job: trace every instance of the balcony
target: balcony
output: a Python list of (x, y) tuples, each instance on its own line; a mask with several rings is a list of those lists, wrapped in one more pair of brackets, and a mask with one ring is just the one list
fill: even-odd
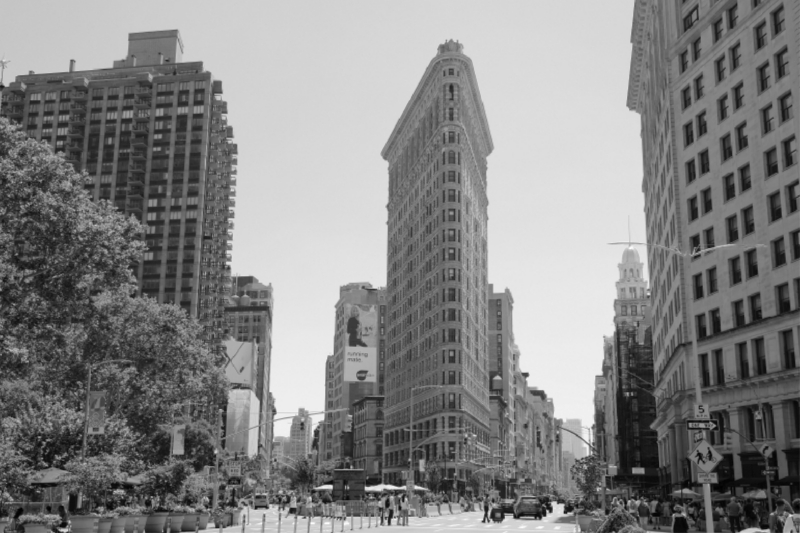
[(67, 137), (71, 139), (84, 139), (84, 127), (70, 127), (67, 132)]
[(76, 101), (85, 101), (88, 97), (88, 91), (84, 90), (74, 90), (69, 93), (71, 100)]
[[(129, 171), (133, 173), (144, 174), (146, 171), (146, 165), (141, 163), (138, 163), (130, 162), (128, 167)], [(131, 181), (129, 178), (129, 182)]]
[(65, 161), (71, 164), (77, 168), (80, 164), (81, 155), (77, 152), (68, 152), (64, 157)]
[(7, 112), (7, 116), (11, 119), (18, 121), (21, 121), (23, 117), (24, 107), (22, 106), (11, 106)]
[(72, 142), (65, 145), (65, 150), (68, 152), (75, 152), (75, 151), (79, 152), (83, 151), (83, 143)]
[(236, 188), (232, 187), (231, 186), (228, 190), (228, 193), (230, 197), (235, 197), (236, 195)]
[(138, 98), (151, 99), (152, 97), (152, 88), (145, 86), (137, 86), (134, 91), (134, 95)]
[(143, 150), (147, 150), (148, 144), (148, 136), (140, 136), (134, 137), (131, 141), (131, 147), (137, 149)]
[(127, 211), (132, 212), (142, 212), (142, 200), (128, 200), (125, 205)]
[(26, 91), (27, 87), (25, 83), (21, 82), (12, 82), (9, 86), (9, 90), (12, 94), (19, 95), (24, 95)]
[(227, 251), (232, 251), (232, 244), (231, 242), (227, 242), (225, 246)]
[(148, 110), (140, 110), (135, 113), (134, 114), (134, 121), (139, 122), (144, 122), (149, 123), (150, 117), (150, 111)]
[(237, 181), (235, 176), (231, 176), (228, 180), (229, 185), (232, 186), (236, 186)]
[(143, 98), (136, 98), (134, 101), (134, 107), (137, 109), (150, 109), (151, 105), (151, 99)]
[(228, 210), (228, 218), (235, 218), (235, 212), (232, 210)]
[(73, 79), (71, 83), (74, 89), (80, 92), (88, 92), (88, 88), (89, 82), (86, 77), (78, 77)]
[(225, 257), (228, 262), (232, 261), (232, 255), (230, 254), (226, 254)]
[(231, 198), (227, 200), (227, 203), (228, 207), (235, 207), (236, 204), (234, 199)]
[(87, 107), (86, 105), (76, 101), (72, 101), (70, 105), (70, 110), (71, 114), (76, 115), (85, 115), (87, 111)]
[(152, 86), (153, 78), (152, 74), (149, 72), (141, 72), (136, 75), (136, 80), (139, 85), (148, 88)]
[[(127, 198), (132, 199), (143, 199), (143, 188), (140, 184), (136, 186), (130, 186), (127, 194)], [(129, 186), (132, 183), (129, 181)]]
[(147, 154), (146, 150), (136, 149), (131, 152), (131, 158), (138, 161), (143, 161), (147, 159)]
[(228, 220), (227, 225), (228, 230), (233, 230), (235, 229), (235, 225), (233, 221), (229, 221)]
[(132, 131), (135, 136), (144, 135), (149, 135), (150, 131), (149, 130), (149, 125), (145, 123), (141, 123), (137, 124), (133, 124)]
[(85, 116), (81, 115), (76, 115), (74, 114), (69, 116), (69, 120), (68, 121), (70, 125), (71, 126), (75, 126), (84, 127), (86, 123)]
[(229, 232), (227, 232), (227, 239), (229, 240), (233, 240), (234, 236), (233, 237), (233, 233)]

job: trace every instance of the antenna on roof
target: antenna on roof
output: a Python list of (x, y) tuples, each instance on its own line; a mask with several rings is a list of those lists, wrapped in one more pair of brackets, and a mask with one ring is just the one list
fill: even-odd
[(630, 220), (630, 217), (628, 214), (628, 225), (629, 247), (631, 243)]

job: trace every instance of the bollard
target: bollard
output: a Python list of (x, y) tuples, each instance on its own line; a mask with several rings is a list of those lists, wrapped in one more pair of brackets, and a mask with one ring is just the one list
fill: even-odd
[(261, 533), (263, 533), (265, 532), (266, 514), (267, 513), (262, 513), (262, 522)]
[(310, 515), (308, 510), (307, 512), (306, 510), (307, 518), (307, 533), (310, 533), (310, 529), (312, 518), (314, 514), (313, 507), (310, 510)]
[(137, 516), (134, 520), (133, 533), (139, 533), (138, 525), (139, 519)]
[(280, 533), (281, 531), (282, 512), (281, 511), (279, 507), (278, 512), (278, 524), (277, 533)]
[(248, 524), (249, 522), (249, 513), (248, 511), (248, 516), (242, 516), (241, 523), (241, 527), (242, 533), (245, 533), (246, 520)]
[(360, 507), (360, 528), (358, 529), (363, 529), (363, 513), (364, 515), (363, 503)]
[(321, 513), (320, 520), (320, 533), (323, 533), (324, 515), (324, 506), (323, 508), (323, 512)]
[(343, 532), (344, 530), (344, 525), (346, 520), (347, 514), (347, 510), (346, 505), (344, 505), (342, 511), (341, 527), (340, 531)]
[(166, 533), (171, 533), (171, 517), (167, 517), (166, 526)]
[(297, 509), (295, 509), (293, 533), (297, 533), (297, 528), (298, 518)]
[(352, 506), (350, 508), (350, 519), (351, 531), (353, 530), (354, 526), (354, 510)]
[(220, 518), (219, 527), (219, 533), (223, 533), (223, 529), (222, 522), (223, 524), (222, 518)]
[(371, 507), (368, 506), (367, 508), (368, 520), (368, 529), (372, 528), (371, 527), (371, 522), (372, 512)]
[(195, 533), (199, 533), (199, 521), (200, 523), (199, 516), (195, 521)]

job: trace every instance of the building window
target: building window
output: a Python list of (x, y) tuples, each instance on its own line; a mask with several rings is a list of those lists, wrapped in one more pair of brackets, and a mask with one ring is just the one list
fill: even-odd
[(684, 125), (684, 146), (686, 147), (690, 145), (694, 142), (694, 135), (693, 124), (694, 123), (690, 122)]
[(697, 300), (703, 298), (704, 296), (703, 278), (702, 274), (697, 274), (693, 276), (693, 291), (694, 299)]
[(710, 374), (709, 369), (708, 354), (704, 353), (699, 355), (700, 361), (700, 370), (702, 378), (701, 383), (703, 387), (708, 387), (710, 384)]
[(703, 314), (696, 316), (696, 324), (697, 338), (702, 339), (708, 336), (708, 333), (706, 325), (706, 316)]
[(722, 137), (720, 141), (721, 145), (721, 156), (723, 163), (729, 159), (733, 156), (733, 150), (731, 136), (730, 134), (727, 134)]
[(690, 248), (693, 260), (697, 258), (702, 250), (700, 239), (700, 234), (694, 235), (690, 237)]
[(712, 211), (713, 207), (711, 188), (708, 188), (701, 191), (701, 195), (703, 208), (703, 213), (704, 215)]
[(739, 379), (746, 379), (750, 377), (750, 367), (748, 355), (747, 344), (745, 343), (737, 343), (736, 346), (737, 359), (739, 370)]
[(795, 353), (793, 335), (792, 329), (779, 332), (782, 357), (784, 368), (788, 370), (796, 368)]
[(701, 38), (697, 38), (692, 44), (692, 51), (693, 61), (697, 61), (700, 57), (701, 53)]
[[(797, 261), (800, 257), (800, 230), (796, 230), (790, 233), (790, 245), (792, 249), (792, 260)], [(796, 280), (798, 288), (800, 288), (800, 283)], [(798, 294), (798, 300), (800, 304), (800, 294)]]
[(800, 182), (796, 181), (786, 186), (787, 205), (788, 209), (786, 210), (790, 213), (795, 213), (798, 209), (798, 185), (800, 185)]
[(749, 235), (755, 231), (754, 213), (752, 205), (741, 210), (742, 216), (742, 224), (745, 235)]
[(770, 216), (770, 222), (774, 222), (782, 218), (781, 196), (779, 191), (768, 196), (767, 200)]
[(688, 200), (688, 213), (690, 222), (695, 220), (699, 217), (698, 200), (696, 196), (694, 196)]
[(758, 275), (758, 264), (756, 250), (749, 250), (745, 252), (745, 259), (747, 267), (747, 273), (748, 279), (754, 277)]
[(772, 112), (772, 103), (761, 109), (762, 134), (765, 135), (770, 132), (774, 129), (774, 118)]
[(686, 173), (687, 183), (693, 182), (697, 178), (695, 161), (696, 160), (692, 159), (686, 163)]
[(770, 80), (769, 63), (765, 63), (757, 69), (757, 74), (759, 91), (762, 92), (766, 90), (770, 87)]
[(730, 50), (730, 56), (731, 72), (735, 71), (741, 64), (741, 47), (740, 43), (736, 43)]
[(716, 81), (718, 83), (724, 80), (726, 75), (726, 67), (725, 58), (726, 57), (722, 56), (716, 60), (715, 63)]
[(780, 118), (781, 122), (785, 122), (793, 118), (793, 103), (792, 96), (791, 92), (786, 94), (779, 98)]
[(717, 103), (718, 117), (718, 121), (721, 122), (725, 120), (728, 116), (728, 95), (726, 94), (718, 99)]
[[(782, 236), (772, 241), (772, 268), (777, 268), (786, 264), (786, 245)], [(789, 297), (789, 286), (786, 284), (786, 296)]]
[(749, 301), (751, 322), (757, 321), (762, 319), (762, 311), (761, 304), (760, 293), (756, 293), (748, 298)]
[(688, 50), (685, 50), (680, 53), (680, 59), (679, 57), (680, 65), (680, 73), (682, 73), (686, 71), (688, 67), (689, 61), (689, 55)]
[(708, 292), (710, 294), (716, 293), (718, 290), (717, 276), (717, 272), (716, 267), (711, 267), (713, 268), (708, 269), (706, 275), (707, 278)]
[(754, 39), (756, 52), (762, 48), (766, 45), (767, 37), (767, 26), (765, 21), (755, 27), (755, 35)]
[(778, 173), (779, 171), (777, 149), (773, 148), (766, 151), (764, 155), (765, 167), (765, 172), (768, 177)]
[(684, 31), (688, 31), (698, 22), (699, 18), (699, 8), (700, 7), (696, 6), (684, 17), (683, 22)]
[(732, 310), (734, 326), (736, 327), (740, 327), (745, 325), (744, 303), (743, 300), (739, 300), (732, 303)]
[[(775, 288), (777, 307), (779, 314), (786, 313), (792, 310), (791, 309), (789, 291), (789, 287), (788, 282), (780, 285)], [(779, 240), (782, 242), (782, 239)]]
[(736, 194), (735, 182), (733, 174), (728, 174), (723, 177), (723, 186), (724, 198), (726, 202), (734, 198)]
[(737, 24), (738, 20), (738, 6), (739, 5), (735, 4), (727, 10), (728, 28), (729, 30), (735, 28)]
[(733, 91), (734, 101), (734, 109), (737, 110), (741, 108), (744, 104), (744, 90), (743, 83), (739, 83), (738, 85), (734, 87)]
[(736, 214), (726, 218), (727, 239), (729, 244), (738, 241), (739, 237), (737, 218)]
[(695, 96), (695, 100), (698, 101), (703, 97), (704, 93), (703, 75), (702, 74), (696, 78), (695, 77), (694, 84)]
[(715, 247), (714, 231), (713, 227), (705, 229), (704, 231), (705, 249), (707, 250)]
[(772, 21), (773, 37), (785, 30), (785, 14), (784, 7), (780, 6), (779, 8), (772, 12)]
[(709, 312), (710, 317), (711, 327), (711, 335), (716, 334), (721, 332), (721, 320), (720, 313), (719, 309), (714, 309)]
[(740, 194), (747, 190), (751, 189), (751, 173), (749, 163), (739, 168)]
[(739, 257), (735, 257), (729, 260), (729, 277), (731, 286), (740, 283), (742, 280), (741, 265), (741, 261)]
[(788, 49), (784, 48), (779, 52), (775, 55), (776, 73), (776, 79), (780, 79), (788, 75), (789, 71), (789, 64)]
[(701, 137), (707, 133), (707, 127), (706, 112), (704, 111), (697, 115), (697, 122), (698, 138)]
[(763, 375), (767, 373), (766, 355), (764, 347), (764, 338), (759, 338), (752, 341), (753, 345), (753, 355), (755, 360), (756, 366), (756, 371), (758, 375)]
[(708, 150), (704, 150), (699, 153), (700, 167), (700, 174), (703, 175), (710, 171), (710, 163), (709, 154)]
[(684, 110), (691, 106), (692, 101), (691, 92), (691, 88), (687, 86), (682, 91), (682, 104)]
[(748, 147), (748, 137), (746, 131), (746, 122), (736, 127), (737, 150), (741, 151)]
[(797, 152), (796, 137), (792, 136), (782, 142), (784, 162), (784, 168), (789, 167), (797, 163)]

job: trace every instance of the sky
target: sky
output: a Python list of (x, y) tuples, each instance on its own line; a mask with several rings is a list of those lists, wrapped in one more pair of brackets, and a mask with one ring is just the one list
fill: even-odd
[[(67, 71), (72, 58), (80, 69), (108, 68), (126, 55), (128, 32), (179, 29), (184, 43), (184, 61), (199, 61), (221, 81), (239, 151), (232, 273), (255, 276), (274, 287), (272, 388), (280, 418), (302, 407), (314, 411), (324, 409), (324, 362), (333, 349), (334, 309), (342, 284), (367, 281), (379, 287), (386, 284), (388, 166), (379, 154), (438, 47), (449, 38), (460, 42), (473, 62), (495, 149), (488, 159), (489, 233), (489, 280), (498, 292), (508, 288), (514, 297), (514, 334), (530, 384), (544, 390), (554, 401), (556, 418), (581, 418), (585, 427), (592, 424), (594, 376), (602, 370), (603, 336), (612, 334), (616, 271), (625, 247), (606, 244), (629, 239), (645, 241), (639, 116), (626, 108), (633, 0), (418, 1), (270, 1), (142, 0), (132, 3), (87, 0), (72, 2), (31, 0), (0, 5), (0, 20), (37, 22), (2, 24), (0, 54), (11, 60), (5, 73), (6, 84), (19, 74)], [(276, 434), (288, 435), (290, 421), (276, 423)]]

